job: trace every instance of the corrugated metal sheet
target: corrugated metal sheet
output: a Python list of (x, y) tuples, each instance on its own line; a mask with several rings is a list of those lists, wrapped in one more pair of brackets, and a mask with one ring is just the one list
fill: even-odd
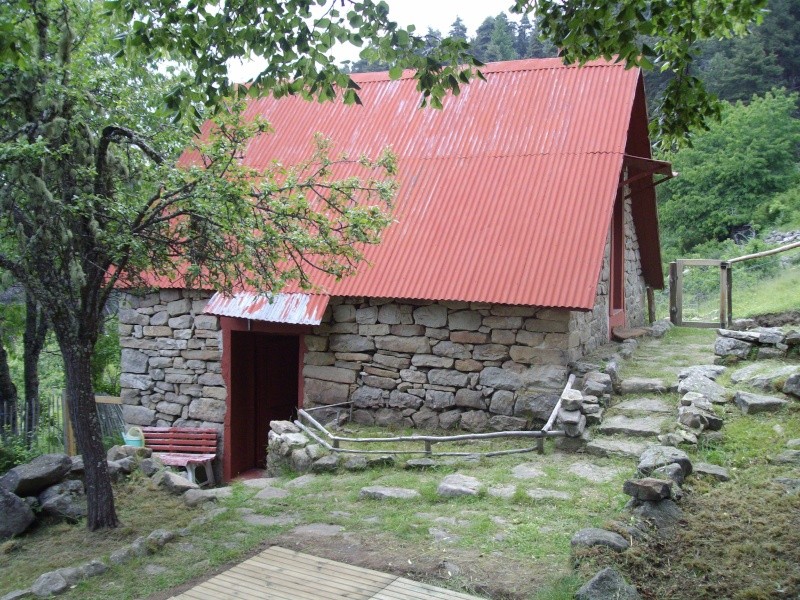
[[(476, 81), (464, 87), (460, 97), (446, 99), (444, 111), (420, 110), (416, 82), (408, 76), (393, 82), (384, 74), (356, 75), (363, 106), (311, 103), (298, 98), (251, 100), (246, 113), (261, 115), (271, 122), (276, 131), (251, 141), (244, 163), (263, 168), (276, 158), (287, 165), (308, 158), (314, 133), (321, 132), (333, 140), (336, 152), (376, 154), (389, 145), (399, 157), (400, 192), (395, 205), (395, 223), (389, 227), (380, 246), (366, 248), (367, 265), (362, 265), (356, 275), (337, 282), (320, 274), (310, 274), (314, 285), (331, 295), (457, 300), (589, 309), (593, 306), (596, 286), (626, 147), (640, 72), (599, 60), (581, 68), (563, 66), (558, 59), (516, 61), (487, 65), (483, 70), (487, 82)], [(640, 240), (640, 244), (649, 245), (648, 260), (658, 256), (658, 238)]]
[(281, 293), (269, 296), (251, 292), (239, 292), (232, 296), (228, 296), (218, 293), (211, 298), (203, 311), (208, 314), (279, 323), (302, 325), (319, 325), (330, 298), (326, 295), (301, 293)]

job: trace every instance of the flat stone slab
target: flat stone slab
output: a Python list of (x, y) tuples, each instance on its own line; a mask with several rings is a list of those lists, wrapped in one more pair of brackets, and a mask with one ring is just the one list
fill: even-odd
[(778, 367), (767, 367), (762, 363), (757, 362), (732, 372), (731, 375), (731, 381), (735, 384), (742, 384), (765, 391), (773, 391), (776, 381), (784, 381), (793, 375), (800, 372), (800, 366), (791, 365)]
[(769, 460), (774, 464), (784, 464), (791, 465), (800, 466), (800, 450), (786, 450)]
[(621, 394), (661, 393), (667, 392), (667, 386), (663, 380), (637, 377), (632, 377), (627, 379), (622, 380), (619, 385), (619, 390)]
[(687, 454), (683, 451), (677, 448), (670, 446), (657, 446), (648, 447), (640, 457), (637, 469), (645, 475), (649, 475), (655, 469), (671, 464), (678, 464), (681, 468), (685, 476), (691, 474), (693, 466)]
[(291, 530), (292, 535), (297, 535), (313, 537), (333, 537), (344, 531), (344, 527), (338, 525), (334, 525), (321, 523), (315, 523), (313, 524), (301, 525)]
[(562, 500), (572, 500), (572, 495), (567, 492), (556, 490), (541, 488), (533, 488), (525, 491), (526, 495), (535, 500), (549, 499)]
[(433, 537), (435, 541), (439, 542), (448, 543), (452, 543), (460, 540), (460, 536), (452, 533), (444, 529), (436, 527), (430, 527), (429, 530), (429, 534)]
[(699, 375), (712, 380), (715, 380), (727, 370), (727, 367), (719, 365), (697, 365), (689, 367), (681, 369), (678, 373), (678, 379), (681, 380), (685, 379), (693, 375)]
[(726, 395), (726, 389), (711, 379), (707, 377), (697, 374), (692, 374), (678, 383), (678, 392), (682, 395), (691, 392), (696, 392), (703, 395), (712, 402), (717, 403), (725, 403), (728, 401)]
[(800, 494), (800, 478), (788, 478), (778, 477), (780, 478), (775, 478), (771, 481), (784, 488), (787, 494), (792, 495), (796, 495)]
[(254, 499), (259, 500), (269, 500), (285, 498), (289, 495), (289, 491), (283, 489), (271, 487), (265, 487), (258, 492), (254, 497)]
[(569, 466), (568, 471), (577, 476), (595, 483), (603, 483), (612, 480), (619, 474), (626, 470), (618, 467), (608, 467), (586, 462), (576, 462)]
[(531, 479), (541, 477), (545, 475), (544, 471), (539, 466), (534, 463), (524, 463), (514, 467), (512, 470), (512, 476), (517, 479)]
[(639, 398), (624, 401), (613, 406), (615, 411), (628, 412), (635, 412), (658, 413), (670, 414), (674, 412), (674, 407), (662, 400), (646, 398)]
[(647, 443), (612, 439), (597, 438), (590, 441), (586, 444), (586, 452), (591, 455), (603, 457), (616, 456), (638, 459), (647, 447)]
[(386, 500), (397, 499), (406, 500), (416, 498), (421, 495), (415, 490), (402, 488), (378, 486), (371, 486), (360, 489), (359, 498), (366, 498), (378, 500)]
[(241, 482), (245, 487), (252, 488), (262, 489), (266, 487), (272, 486), (277, 483), (281, 481), (281, 479), (276, 477), (270, 477), (266, 478), (259, 478), (249, 479), (241, 481)]
[(477, 495), (482, 485), (477, 478), (457, 473), (445, 477), (438, 486), (437, 491), (437, 495), (445, 497), (455, 497), (468, 495), (473, 496)]
[(316, 479), (316, 475), (312, 474), (306, 474), (289, 481), (284, 487), (291, 488), (304, 487)]
[(618, 434), (635, 437), (656, 437), (661, 433), (663, 424), (668, 420), (666, 418), (646, 417), (633, 418), (622, 415), (615, 415), (606, 418), (602, 424), (597, 428), (597, 432), (607, 435)]
[(694, 473), (699, 475), (708, 476), (722, 482), (730, 480), (729, 472), (724, 468), (720, 466), (708, 463), (695, 463), (693, 466)]
[(743, 414), (752, 414), (766, 412), (776, 412), (789, 403), (785, 400), (776, 397), (754, 394), (740, 391), (735, 394), (734, 402), (741, 410)]
[(488, 488), (487, 492), (490, 496), (498, 498), (507, 499), (513, 497), (516, 492), (517, 487), (513, 485), (501, 485), (499, 486), (495, 486)]
[(571, 540), (571, 547), (585, 547), (604, 546), (619, 552), (626, 551), (629, 547), (629, 542), (623, 537), (617, 533), (597, 528), (586, 528), (575, 533)]

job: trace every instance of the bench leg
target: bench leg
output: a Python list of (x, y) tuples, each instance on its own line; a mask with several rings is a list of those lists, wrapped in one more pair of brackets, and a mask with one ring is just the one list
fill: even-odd
[(205, 485), (210, 486), (214, 486), (214, 476), (211, 461), (207, 461), (204, 463), (206, 474), (206, 481)]
[(196, 465), (191, 463), (188, 463), (185, 468), (186, 468), (187, 476), (188, 480), (192, 483), (196, 483), (195, 469)]

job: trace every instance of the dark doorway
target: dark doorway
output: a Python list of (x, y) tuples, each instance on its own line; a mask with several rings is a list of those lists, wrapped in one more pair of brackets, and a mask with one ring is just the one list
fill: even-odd
[(625, 289), (624, 285), (625, 277), (625, 239), (624, 216), (624, 200), (621, 193), (618, 193), (613, 212), (611, 228), (611, 233), (609, 293), (609, 338), (614, 327), (624, 327), (626, 323), (625, 306)]
[(298, 369), (300, 336), (267, 334), (252, 332), (232, 331), (231, 336), (229, 412), (230, 434), (230, 478), (253, 468), (265, 468), (267, 439), (270, 420), (292, 420), (298, 404)]

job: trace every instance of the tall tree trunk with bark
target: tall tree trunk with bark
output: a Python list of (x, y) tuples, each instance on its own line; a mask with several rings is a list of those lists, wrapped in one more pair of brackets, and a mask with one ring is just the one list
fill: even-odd
[(0, 340), (0, 435), (5, 436), (7, 431), (13, 434), (17, 434), (17, 420), (16, 415), (18, 398), (17, 389), (11, 377), (8, 359), (8, 355), (1, 338)]
[(75, 433), (79, 451), (83, 457), (85, 472), (85, 483), (88, 503), (87, 526), (90, 530), (115, 527), (119, 525), (115, 509), (113, 494), (92, 385), (91, 369), (92, 343), (82, 339), (67, 328), (54, 323), (54, 328), (64, 361), (65, 380), (70, 419)]
[(26, 292), (26, 316), (24, 338), (24, 374), (25, 396), (25, 416), (24, 429), (27, 446), (30, 446), (38, 428), (40, 411), (39, 389), (40, 385), (39, 372), (39, 359), (44, 346), (48, 330), (48, 324), (40, 305), (32, 298), (30, 294)]

